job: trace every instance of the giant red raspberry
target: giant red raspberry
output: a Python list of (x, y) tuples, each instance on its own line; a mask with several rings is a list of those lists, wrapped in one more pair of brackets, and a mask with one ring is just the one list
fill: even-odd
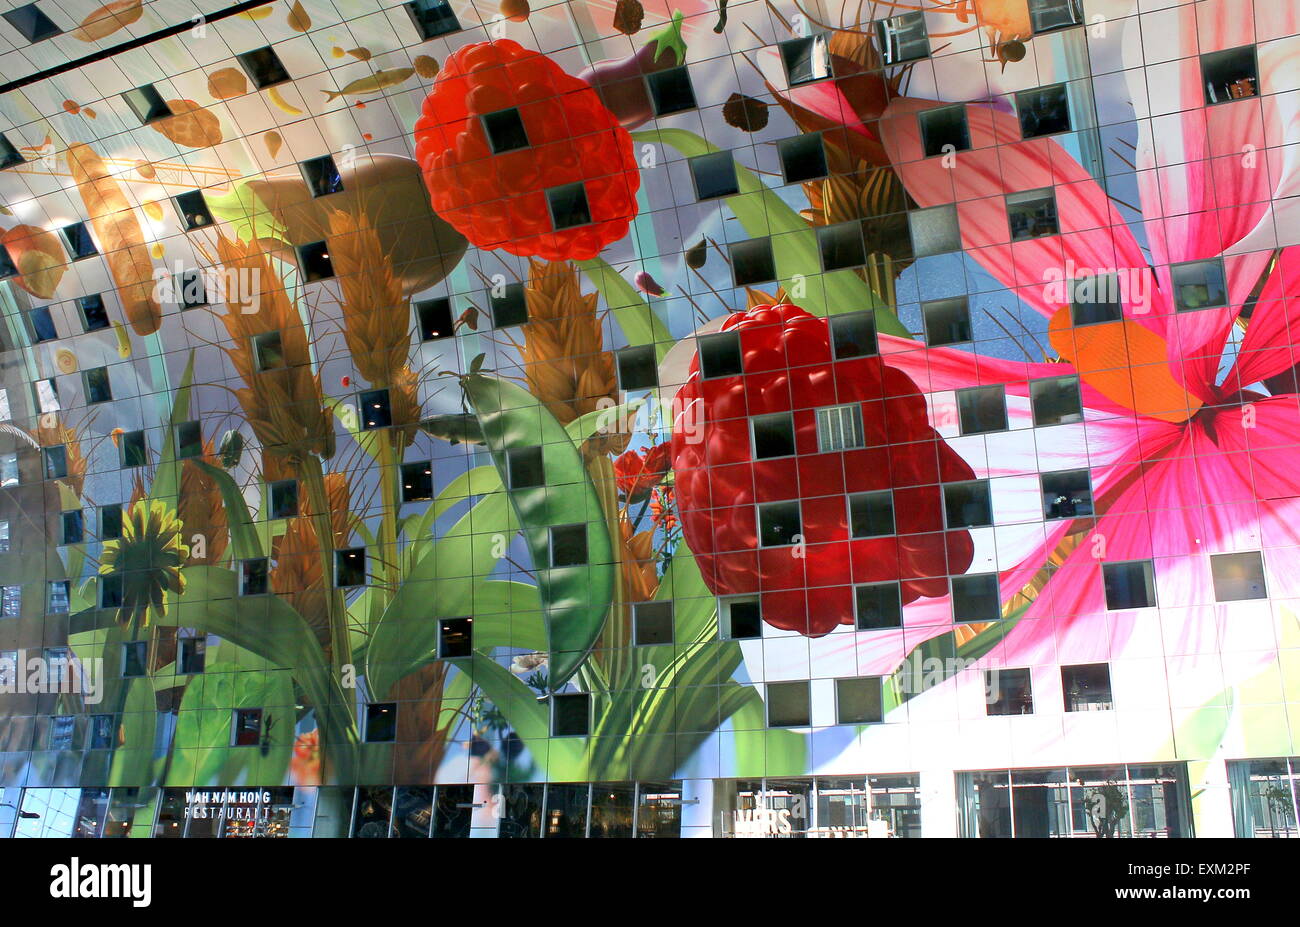
[[(827, 322), (785, 303), (733, 313), (721, 330), (738, 330), (743, 370), (741, 375), (702, 379), (697, 354), (678, 396), (681, 406), (672, 441), (677, 499), (686, 539), (713, 594), (759, 594), (762, 619), (771, 625), (817, 637), (854, 620), (853, 584), (901, 580), (902, 602), (948, 594), (947, 575), (964, 573), (973, 559), (973, 543), (967, 530), (945, 531), (941, 483), (974, 479), (974, 472), (929, 425), (926, 401), (910, 378), (875, 355), (834, 361)], [(854, 539), (850, 535), (846, 494), (893, 489), (896, 535)], [(806, 556), (796, 557), (794, 546), (759, 546), (756, 503), (798, 499)], [(843, 451), (819, 452), (816, 408), (860, 403), (866, 447)], [(752, 457), (751, 416), (792, 412), (796, 454), (758, 461)]]
[[(415, 127), (416, 152), (435, 211), (480, 249), (502, 248), (512, 254), (557, 260), (593, 258), (606, 245), (623, 237), (637, 211), (636, 194), (640, 182), (631, 139), (589, 84), (570, 75), (545, 56), (505, 39), (463, 46), (446, 60)], [(556, 229), (546, 191), (581, 183), (590, 220), (582, 224), (581, 207)], [(511, 148), (495, 153), (484, 125), (484, 115), (506, 129)], [(526, 140), (517, 133), (521, 122)]]

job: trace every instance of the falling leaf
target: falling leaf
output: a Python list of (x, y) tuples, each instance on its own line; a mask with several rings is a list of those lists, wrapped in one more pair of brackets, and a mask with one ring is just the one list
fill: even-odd
[(368, 49), (359, 47), (347, 50), (346, 54), (351, 55), (361, 61), (369, 61), (373, 54)]
[(644, 9), (639, 0), (618, 0), (614, 13), (613, 24), (614, 28), (626, 35), (634, 35), (640, 30), (644, 17)]
[(270, 157), (274, 159), (278, 154), (283, 144), (283, 138), (278, 132), (272, 131), (267, 131), (264, 136), (264, 140)]
[(692, 246), (685, 254), (685, 260), (689, 268), (698, 270), (699, 268), (703, 267), (707, 260), (707, 241), (702, 237), (699, 242)]
[(435, 77), (438, 73), (440, 67), (438, 62), (433, 58), (427, 55), (420, 55), (414, 59), (413, 64), (417, 74), (421, 77), (427, 79)]
[(151, 180), (156, 178), (156, 170), (152, 163), (142, 160), (135, 161), (135, 169), (142, 178)]
[(155, 201), (148, 201), (143, 204), (143, 209), (146, 215), (151, 219), (155, 221), (161, 221), (163, 217), (163, 210), (160, 204)]
[(231, 67), (220, 69), (212, 73), (208, 79), (208, 90), (210, 95), (216, 99), (222, 100), (240, 96), (248, 92), (248, 84), (246, 76), (240, 69)]
[(84, 115), (91, 119), (97, 118), (97, 112), (92, 108), (87, 107), (82, 110)]
[(299, 0), (295, 0), (287, 19), (288, 25), (297, 32), (306, 32), (311, 28), (312, 22), (310, 17)]
[(124, 325), (119, 321), (113, 321), (113, 329), (117, 337), (118, 349), (119, 356), (125, 359), (131, 355), (130, 335)]
[(341, 47), (335, 46), (331, 49), (331, 53), (334, 58), (341, 58), (345, 56), (346, 52)]
[(500, 12), (507, 20), (515, 22), (523, 22), (527, 20), (531, 12), (528, 0), (501, 0), (500, 7)]
[(66, 375), (74, 373), (78, 370), (78, 363), (75, 354), (66, 348), (62, 348), (57, 351), (56, 356), (56, 364), (60, 372)]
[(751, 97), (733, 92), (724, 105), (723, 110), (724, 121), (729, 125), (747, 132), (756, 132), (766, 127), (769, 121), (768, 104)]
[(160, 243), (156, 243), (151, 246), (150, 253), (152, 258), (157, 259), (161, 259), (164, 255), (164, 246)]
[(94, 42), (109, 36), (139, 20), (143, 12), (142, 0), (115, 0), (92, 11), (71, 34), (75, 38), (84, 42)]
[(270, 3), (266, 5), (249, 10), (236, 14), (252, 21), (260, 20), (269, 16), (273, 11), (273, 7)]
[(204, 148), (219, 144), (223, 139), (219, 118), (205, 108), (191, 100), (170, 100), (166, 103), (175, 115), (149, 123), (152, 128), (178, 145), (193, 148)]
[(462, 325), (474, 331), (478, 331), (478, 311), (476, 307), (470, 306), (462, 313), (453, 327), (458, 327)]
[(80, 105), (69, 99), (63, 101), (63, 107), (68, 114), (77, 115), (80, 111)]

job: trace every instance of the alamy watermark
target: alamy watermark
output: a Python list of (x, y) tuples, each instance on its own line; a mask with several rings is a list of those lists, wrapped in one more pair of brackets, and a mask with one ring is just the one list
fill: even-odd
[(104, 662), (102, 658), (93, 658), (84, 662), (73, 654), (65, 655), (30, 654), (21, 649), (0, 654), (0, 694), (79, 694), (88, 705), (100, 704), (104, 695)]

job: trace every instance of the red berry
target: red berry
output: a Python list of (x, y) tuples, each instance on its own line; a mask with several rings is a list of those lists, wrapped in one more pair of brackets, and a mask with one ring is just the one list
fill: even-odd
[[(415, 127), (416, 151), (435, 210), (477, 247), (552, 260), (589, 260), (608, 244), (623, 237), (637, 212), (636, 194), (640, 181), (630, 136), (587, 83), (567, 73), (547, 57), (504, 39), (464, 46), (446, 59)], [(591, 222), (555, 230), (546, 190), (582, 183)], [(527, 138), (527, 146), (494, 154), (480, 116), (516, 108)]]
[[(676, 495), (685, 537), (714, 595), (760, 594), (762, 619), (773, 626), (817, 637), (854, 620), (854, 584), (900, 580), (903, 602), (948, 594), (947, 576), (965, 573), (973, 559), (973, 543), (967, 530), (945, 531), (941, 483), (973, 479), (974, 472), (929, 425), (926, 401), (910, 377), (875, 356), (833, 360), (828, 323), (793, 305), (760, 306), (730, 315), (721, 330), (739, 332), (743, 374), (701, 379), (698, 353), (678, 397), (681, 409), (672, 440)], [(851, 539), (846, 494), (893, 489), (896, 536)], [(800, 558), (792, 546), (759, 547), (756, 503), (798, 499), (806, 549)], [(816, 408), (860, 403), (866, 447), (838, 452), (819, 452)], [(754, 461), (749, 417), (792, 411), (796, 455)]]

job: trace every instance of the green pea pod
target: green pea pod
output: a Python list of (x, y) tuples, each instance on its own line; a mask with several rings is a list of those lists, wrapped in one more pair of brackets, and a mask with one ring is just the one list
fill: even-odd
[[(542, 613), (546, 620), (550, 656), (548, 680), (556, 690), (576, 672), (603, 629), (613, 596), (616, 566), (605, 517), (577, 446), (563, 427), (538, 399), (514, 384), (480, 374), (471, 374), (461, 380), (525, 536), (537, 577)], [(510, 480), (510, 453), (541, 447), (543, 485), (519, 486)], [(572, 564), (552, 564), (552, 551), (575, 548), (573, 542), (580, 539), (585, 527), (586, 556), (576, 555)], [(557, 533), (569, 543), (552, 544), (552, 534)]]

